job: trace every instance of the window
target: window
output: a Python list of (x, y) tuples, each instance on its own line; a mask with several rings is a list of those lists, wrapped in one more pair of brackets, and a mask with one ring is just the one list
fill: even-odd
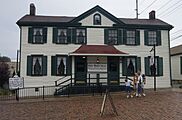
[(156, 31), (148, 31), (148, 45), (154, 45), (155, 44), (156, 46), (157, 40), (157, 36)]
[(158, 46), (161, 45), (161, 31), (153, 30), (149, 30), (151, 31), (145, 31), (144, 35), (145, 33), (145, 45), (149, 45), (150, 46), (154, 45)]
[(71, 34), (71, 29), (65, 28), (53, 28), (53, 43), (60, 44), (67, 44), (71, 43), (71, 36), (72, 32)]
[(47, 28), (43, 28), (39, 27), (35, 28), (37, 27), (34, 28), (30, 27), (29, 30), (29, 35), (28, 33), (29, 38), (28, 39), (28, 43), (38, 44), (42, 44), (47, 42)]
[(140, 57), (132, 56), (130, 57), (123, 57), (122, 60), (122, 72), (123, 76), (133, 76), (135, 72), (138, 72), (136, 71), (141, 70), (141, 58)]
[(126, 31), (126, 36), (127, 36), (126, 40), (126, 44), (129, 45), (135, 45), (136, 43), (136, 31)]
[(86, 43), (86, 30), (84, 29), (76, 29), (76, 43), (78, 44), (82, 44)]
[(58, 29), (57, 39), (57, 43), (64, 43), (62, 44), (67, 43), (67, 29)]
[(39, 28), (35, 28), (34, 30), (33, 28), (33, 43), (43, 43), (43, 29)]
[(94, 23), (94, 25), (101, 25), (101, 15), (99, 14), (95, 14), (93, 19)]
[(156, 71), (156, 76), (163, 76), (163, 58), (161, 57), (156, 56), (155, 59), (155, 65), (154, 62), (154, 57), (148, 56), (149, 57), (145, 57), (145, 74), (148, 76), (153, 76), (154, 75), (154, 71)]
[(59, 76), (63, 75), (66, 75), (66, 57), (57, 57), (57, 75), (61, 75)]
[(118, 42), (118, 37), (117, 30), (108, 30), (108, 44), (117, 44)]
[(71, 64), (72, 66), (71, 61), (71, 57), (60, 55), (55, 55), (57, 56), (52, 56), (51, 59), (51, 75), (54, 76), (61, 76), (70, 75), (72, 70), (71, 67), (72, 69)]
[(40, 76), (47, 75), (47, 57), (42, 55), (31, 55), (33, 56), (28, 56), (27, 59), (27, 75), (30, 76)]
[(134, 75), (134, 74), (136, 71), (136, 58), (127, 58), (127, 75)]

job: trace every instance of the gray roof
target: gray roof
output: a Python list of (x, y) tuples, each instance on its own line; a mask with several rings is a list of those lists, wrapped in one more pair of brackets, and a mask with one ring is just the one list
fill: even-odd
[(166, 26), (171, 25), (161, 20), (157, 19), (138, 19), (124, 18), (119, 18), (120, 20), (126, 24), (133, 25), (158, 25), (162, 26), (160, 25), (164, 26), (168, 25)]
[(25, 15), (25, 16), (21, 18), (18, 22), (49, 22), (53, 23), (53, 22), (57, 23), (64, 22), (68, 22), (74, 19), (75, 17), (60, 16), (47, 16), (35, 15), (37, 16), (29, 15)]
[[(24, 16), (20, 19), (17, 22), (18, 25), (23, 25), (31, 23), (45, 23), (43, 24), (52, 23), (68, 23), (70, 22), (75, 18), (77, 17), (61, 16), (50, 16), (34, 15), (36, 16), (30, 15), (26, 15)], [(119, 18), (120, 21), (127, 25), (131, 25), (144, 26), (163, 26), (168, 28), (172, 28), (174, 27), (169, 24), (161, 20), (157, 19), (138, 19), (132, 18), (134, 19), (130, 18)]]
[(170, 49), (171, 55), (172, 56), (182, 54), (182, 45), (178, 45), (180, 46), (176, 46)]

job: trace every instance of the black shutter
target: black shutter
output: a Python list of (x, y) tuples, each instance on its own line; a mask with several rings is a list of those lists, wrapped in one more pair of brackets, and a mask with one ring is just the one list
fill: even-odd
[(122, 65), (122, 75), (125, 76), (127, 75), (127, 57), (123, 57), (122, 62), (123, 60)]
[(67, 29), (67, 43), (70, 44), (71, 42), (71, 29)]
[(127, 32), (125, 28), (123, 31), (123, 44), (126, 44), (127, 42), (126, 43), (127, 39)]
[(144, 31), (144, 45), (148, 45), (148, 31)]
[(157, 45), (161, 45), (161, 31), (157, 31)]
[(150, 71), (150, 66), (149, 57), (145, 57), (145, 75), (149, 76), (150, 74), (151, 76)]
[(159, 76), (163, 76), (163, 59), (164, 58), (160, 57), (158, 59), (158, 74)]
[(27, 76), (31, 76), (32, 74), (32, 56), (27, 56)]
[(53, 43), (57, 43), (57, 38), (58, 32), (57, 28), (53, 28), (53, 36), (52, 40), (53, 38)]
[(136, 59), (137, 63), (137, 68), (136, 72), (140, 70), (141, 72), (141, 57), (137, 57), (137, 61)]
[(71, 70), (72, 66), (72, 57), (68, 56), (66, 58), (66, 71), (67, 69), (66, 73), (67, 75), (71, 75), (72, 73), (72, 68)]
[(43, 43), (47, 43), (47, 28), (43, 28)]
[(46, 76), (47, 74), (47, 56), (43, 56), (42, 59), (42, 72), (43, 74), (41, 75)]
[(51, 56), (51, 74), (52, 76), (56, 76), (57, 70), (57, 61), (56, 56)]
[(136, 45), (140, 45), (140, 31), (138, 30), (136, 30)]
[(121, 45), (123, 44), (123, 30), (122, 29), (118, 29), (118, 44)]
[(108, 34), (108, 29), (104, 29), (104, 44), (108, 44), (108, 38), (109, 34), (108, 36), (109, 32)]
[(76, 42), (76, 29), (74, 27), (72, 30), (72, 43), (75, 44)]
[(33, 28), (29, 28), (28, 31), (28, 43), (33, 43)]

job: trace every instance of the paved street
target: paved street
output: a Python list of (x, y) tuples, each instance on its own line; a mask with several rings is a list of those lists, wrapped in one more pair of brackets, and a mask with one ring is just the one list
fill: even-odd
[(99, 114), (103, 98), (103, 96), (73, 96), (69, 98), (65, 97), (53, 98), (46, 98), (44, 101), (40, 99), (36, 99), (20, 100), (19, 102), (15, 101), (0, 101), (0, 120), (154, 120), (152, 119), (159, 120), (178, 120), (182, 119), (182, 89), (158, 89), (156, 93), (152, 90), (146, 90), (147, 95), (146, 97), (134, 98), (127, 99), (125, 93), (122, 92), (112, 93), (111, 94), (119, 116), (116, 116), (113, 112), (110, 104), (108, 100), (107, 100), (105, 109), (104, 113), (101, 118)]

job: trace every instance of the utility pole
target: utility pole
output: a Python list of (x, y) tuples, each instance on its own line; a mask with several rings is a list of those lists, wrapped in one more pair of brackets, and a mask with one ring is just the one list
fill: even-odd
[(138, 9), (138, 0), (136, 0), (136, 19), (138, 19), (138, 14), (139, 16)]
[(156, 55), (156, 51), (155, 47), (156, 49), (155, 43), (153, 47), (154, 49), (154, 91), (156, 91), (156, 71), (157, 67), (156, 69), (156, 62), (155, 64), (156, 60), (155, 59)]

